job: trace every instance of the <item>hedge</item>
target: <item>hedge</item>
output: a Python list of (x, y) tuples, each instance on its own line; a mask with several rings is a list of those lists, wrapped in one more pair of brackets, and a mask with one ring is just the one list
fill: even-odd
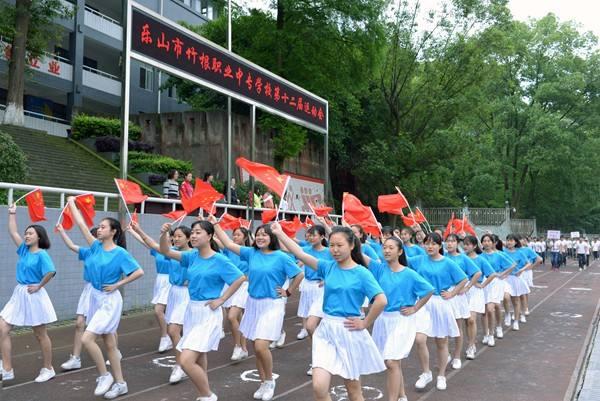
[(161, 155), (133, 151), (128, 154), (130, 170), (134, 173), (149, 172), (153, 172), (167, 174), (174, 169), (182, 173), (189, 171), (192, 171), (192, 163), (189, 161), (184, 161)]
[[(71, 136), (73, 140), (78, 140), (86, 138), (107, 136), (120, 137), (121, 133), (121, 120), (117, 119), (92, 116), (90, 116), (83, 114), (78, 114), (73, 118)], [(138, 140), (141, 135), (141, 128), (137, 125), (130, 122), (129, 125), (129, 138), (132, 140)]]
[[(27, 158), (22, 150), (14, 141), (11, 136), (1, 131), (0, 132), (0, 182), (24, 183), (28, 173)], [(5, 190), (0, 190), (0, 203), (5, 204), (7, 201), (6, 195), (7, 191)]]

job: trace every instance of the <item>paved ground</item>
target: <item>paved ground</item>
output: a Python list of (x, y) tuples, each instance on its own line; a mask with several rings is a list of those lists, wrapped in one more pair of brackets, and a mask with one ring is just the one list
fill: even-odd
[[(477, 360), (465, 362), (462, 369), (448, 373), (448, 391), (441, 392), (429, 387), (424, 392), (414, 392), (413, 384), (420, 372), (414, 353), (403, 363), (409, 400), (477, 401), (482, 400), (509, 401), (531, 400), (562, 401), (570, 400), (577, 389), (579, 374), (598, 307), (598, 292), (600, 288), (600, 263), (594, 262), (588, 270), (580, 273), (570, 261), (569, 267), (558, 272), (550, 272), (548, 264), (534, 273), (535, 287), (530, 297), (531, 316), (518, 332), (509, 331), (494, 349), (478, 345)], [(160, 355), (155, 352), (158, 342), (158, 330), (151, 314), (141, 314), (123, 318), (119, 330), (124, 372), (129, 385), (129, 394), (121, 399), (144, 401), (194, 400), (196, 395), (190, 382), (186, 381), (174, 386), (167, 384), (170, 368), (174, 359), (171, 353)], [(84, 368), (76, 372), (61, 373), (53, 380), (44, 384), (31, 383), (40, 367), (40, 357), (37, 344), (31, 334), (26, 333), (13, 338), (14, 363), (17, 380), (5, 384), (0, 394), (0, 400), (93, 400), (96, 372), (84, 355)], [(299, 330), (300, 321), (295, 315), (297, 299), (289, 303), (285, 327), (288, 337), (285, 347), (274, 351), (274, 372), (279, 375), (275, 399), (297, 401), (312, 400), (310, 377), (304, 375), (310, 359), (310, 340), (296, 341), (295, 336)], [(220, 400), (250, 400), (257, 386), (253, 356), (237, 365), (228, 361), (232, 350), (231, 335), (221, 341), (220, 350), (209, 355), (209, 378), (213, 391), (218, 394)], [(67, 358), (71, 347), (72, 327), (62, 327), (50, 330), (55, 352), (55, 368)], [(365, 400), (385, 400), (385, 374), (363, 377)], [(346, 400), (340, 379), (332, 382), (332, 400), (337, 401)], [(434, 353), (430, 343), (432, 359)]]

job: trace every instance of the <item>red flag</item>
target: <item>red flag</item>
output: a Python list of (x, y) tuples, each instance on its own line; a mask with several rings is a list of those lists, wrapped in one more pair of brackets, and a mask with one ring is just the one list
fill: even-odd
[(371, 213), (367, 207), (363, 205), (359, 199), (353, 195), (349, 193), (345, 192), (343, 195), (343, 204), (342, 208), (343, 212), (343, 219), (349, 224), (361, 224), (361, 222), (369, 221), (371, 218)]
[(304, 224), (307, 228), (309, 228), (315, 225), (315, 224), (310, 217), (306, 217)]
[(405, 197), (401, 194), (392, 194), (388, 195), (380, 195), (378, 198), (378, 209), (380, 213), (386, 212), (391, 214), (402, 215), (403, 213), (402, 209), (408, 207), (408, 203)]
[(427, 220), (425, 216), (419, 208), (420, 207), (416, 207), (415, 210), (416, 210), (414, 214), (413, 214), (417, 223), (423, 223), (427, 222)]
[(274, 219), (277, 215), (277, 210), (275, 209), (266, 209), (268, 210), (264, 210), (261, 214), (261, 218), (264, 225), (265, 224)]
[(296, 215), (293, 219), (292, 221), (285, 221), (287, 220), (280, 221), (281, 228), (288, 237), (293, 238), (295, 237), (297, 232), (301, 229), (303, 225), (298, 216)]
[(196, 179), (196, 185), (193, 194), (191, 198), (183, 198), (181, 199), (184, 209), (188, 214), (199, 208), (203, 209), (210, 213), (214, 213), (214, 206), (215, 202), (225, 197), (224, 195), (215, 190), (210, 183)]
[(451, 234), (454, 233), (454, 225), (455, 215), (456, 214), (452, 213), (451, 217), (447, 224), (446, 228), (443, 234), (443, 238), (446, 239), (450, 233)]
[(227, 213), (224, 213), (221, 217), (221, 218), (218, 224), (224, 230), (235, 230), (235, 229), (240, 227), (241, 225), (241, 219), (233, 216)]
[(62, 222), (61, 223), (63, 227), (66, 231), (71, 230), (74, 225), (74, 223), (72, 215), (68, 203), (65, 207), (62, 218)]
[(333, 208), (324, 205), (319, 207), (316, 207), (309, 204), (315, 215), (320, 217), (324, 217), (328, 216), (331, 211), (333, 211)]
[(94, 208), (95, 204), (95, 197), (91, 194), (86, 194), (84, 195), (80, 195), (75, 198), (75, 202), (77, 206), (80, 211), (85, 222), (88, 227), (93, 227), (94, 223), (95, 212)]
[(141, 189), (139, 185), (133, 182), (127, 180), (114, 178), (117, 185), (122, 196), (126, 204), (130, 204), (141, 203), (145, 201), (149, 196), (143, 194)]
[(169, 213), (161, 214), (162, 216), (170, 219), (174, 221), (178, 220), (182, 218), (182, 216), (186, 215), (186, 212), (183, 210), (176, 210)]
[(413, 213), (410, 213), (406, 216), (401, 216), (403, 223), (405, 226), (410, 227), (415, 226), (413, 225), (418, 224), (413, 215), (411, 214)]
[(25, 200), (27, 204), (28, 208), (29, 215), (32, 222), (46, 221), (45, 214), (45, 206), (44, 201), (41, 190), (38, 188), (25, 196)]
[(247, 171), (252, 176), (279, 195), (279, 197), (283, 197), (289, 177), (288, 175), (282, 175), (273, 167), (250, 161), (240, 156), (236, 161), (237, 166)]
[(467, 219), (463, 216), (463, 219), (454, 219), (452, 226), (453, 225), (454, 232), (459, 233), (468, 233), (476, 237), (476, 233), (472, 226), (469, 223)]

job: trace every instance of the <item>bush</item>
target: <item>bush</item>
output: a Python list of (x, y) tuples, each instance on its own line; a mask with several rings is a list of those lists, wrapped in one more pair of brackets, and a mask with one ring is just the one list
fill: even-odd
[[(27, 158), (22, 150), (13, 140), (11, 136), (1, 131), (0, 132), (0, 182), (24, 183), (28, 173), (27, 162)], [(3, 204), (6, 202), (6, 190), (0, 190), (0, 198)]]
[(153, 172), (167, 174), (172, 170), (177, 170), (180, 172), (192, 171), (192, 163), (189, 161), (184, 161), (160, 155), (155, 154), (131, 151), (133, 152), (129, 152), (129, 162), (130, 168), (132, 173)]
[[(109, 136), (104, 136), (102, 137), (98, 137), (95, 142), (95, 147), (98, 152), (120, 152), (120, 138), (113, 137)], [(129, 141), (129, 150), (132, 151), (148, 152), (152, 152), (154, 148), (152, 145), (139, 141)]]
[[(73, 118), (71, 135), (72, 139), (77, 140), (87, 138), (107, 136), (115, 137), (119, 138), (121, 134), (121, 122), (119, 119), (115, 119), (78, 114)], [(130, 122), (129, 125), (129, 138), (132, 140), (139, 140), (141, 133), (141, 128), (137, 125)]]

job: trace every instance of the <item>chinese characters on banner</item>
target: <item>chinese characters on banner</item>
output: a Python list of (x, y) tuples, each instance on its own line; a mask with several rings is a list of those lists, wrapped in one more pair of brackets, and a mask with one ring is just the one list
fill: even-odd
[(291, 85), (281, 78), (256, 67), (243, 59), (198, 39), (134, 8), (132, 12), (131, 48), (134, 52), (161, 62), (188, 73), (219, 87), (251, 99), (258, 103), (286, 114), (318, 128), (324, 132), (327, 128), (327, 103), (311, 94)]

